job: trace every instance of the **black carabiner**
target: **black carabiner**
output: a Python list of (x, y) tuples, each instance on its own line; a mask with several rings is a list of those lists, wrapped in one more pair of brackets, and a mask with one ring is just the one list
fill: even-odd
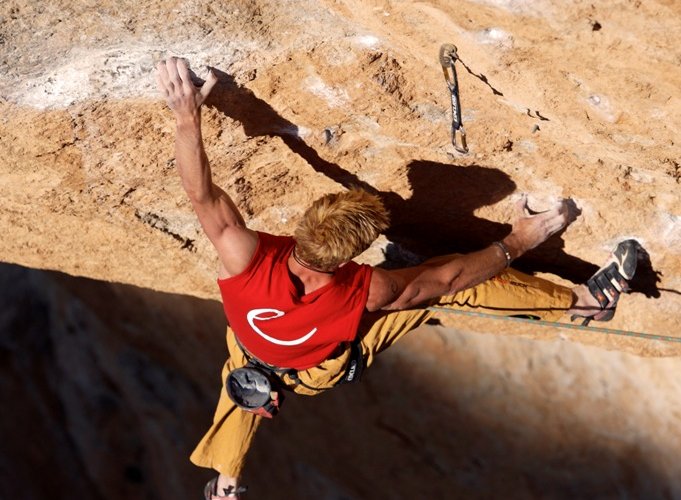
[[(456, 60), (459, 59), (456, 46), (452, 44), (444, 44), (440, 47), (439, 58), (443, 71), (446, 83), (451, 95), (452, 119), (451, 131), (452, 139), (452, 143), (456, 151), (466, 155), (469, 151), (467, 145), (465, 131), (462, 122), (458, 83), (455, 65)], [(458, 135), (459, 141), (456, 140)]]

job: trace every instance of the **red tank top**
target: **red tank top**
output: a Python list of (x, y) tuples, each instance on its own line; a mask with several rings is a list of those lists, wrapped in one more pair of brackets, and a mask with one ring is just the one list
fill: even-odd
[(287, 262), (295, 243), (292, 237), (272, 235), (260, 232), (256, 250), (247, 268), (241, 274), (225, 279), (218, 279), (226, 316), (239, 341), (247, 351), (264, 362), (283, 368), (306, 369), (317, 365), (330, 356), (340, 343), (354, 340), (361, 316), (366, 306), (372, 270), (370, 266), (350, 262), (338, 269), (330, 283), (307, 295), (299, 296), (290, 275)]

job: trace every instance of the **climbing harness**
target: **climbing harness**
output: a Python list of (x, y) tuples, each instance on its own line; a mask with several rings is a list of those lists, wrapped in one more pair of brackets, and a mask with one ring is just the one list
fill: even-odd
[(300, 378), (297, 370), (292, 368), (279, 368), (264, 362), (247, 351), (235, 335), (235, 341), (247, 360), (247, 364), (243, 367), (231, 371), (226, 378), (225, 385), (228, 396), (236, 405), (242, 409), (267, 418), (272, 418), (279, 412), (284, 400), (284, 390), (290, 390), (282, 378), (288, 376), (295, 385), (300, 385), (311, 390), (321, 392), (339, 385), (359, 382), (365, 365), (364, 359), (359, 339), (350, 344), (350, 355), (343, 376), (334, 386), (326, 387), (313, 387), (304, 383)]
[(455, 62), (459, 59), (456, 46), (452, 44), (444, 44), (440, 47), (439, 58), (443, 71), (446, 83), (451, 95), (452, 120), (451, 131), (452, 143), (456, 151), (463, 154), (467, 154), (469, 150), (467, 146), (465, 130), (462, 123), (458, 81), (455, 66)]
[(681, 343), (681, 337), (676, 337), (631, 331), (606, 328), (565, 323), (560, 323), (537, 319), (528, 315), (528, 317), (508, 316), (500, 316), (491, 314), (472, 311), (458, 310), (434, 306), (427, 308), (434, 312), (438, 312), (463, 315), (468, 316), (525, 323), (541, 326), (578, 330), (638, 338), (668, 342)]
[(359, 340), (355, 340), (350, 346), (351, 351), (350, 358), (346, 367), (344, 376), (337, 384), (337, 385), (353, 383), (358, 383), (360, 380), (365, 366), (365, 362), (361, 347)]

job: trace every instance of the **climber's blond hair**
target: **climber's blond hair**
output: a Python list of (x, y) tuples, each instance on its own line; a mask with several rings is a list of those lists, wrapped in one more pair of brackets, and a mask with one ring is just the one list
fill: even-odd
[(389, 227), (389, 215), (379, 197), (361, 189), (354, 188), (344, 192), (326, 195), (315, 201), (303, 216), (296, 229), (294, 235), (296, 242), (295, 253), (297, 257), (318, 270), (330, 272), (336, 270), (340, 264), (349, 261), (367, 249), (383, 230)]

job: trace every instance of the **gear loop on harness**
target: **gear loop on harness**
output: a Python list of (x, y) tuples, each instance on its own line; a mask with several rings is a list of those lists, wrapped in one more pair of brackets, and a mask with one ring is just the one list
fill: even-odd
[(466, 140), (466, 134), (462, 122), (458, 82), (455, 63), (459, 59), (456, 46), (452, 44), (444, 44), (440, 47), (439, 56), (439, 60), (442, 67), (446, 83), (451, 95), (452, 119), (451, 131), (452, 143), (456, 151), (466, 155), (469, 151)]

